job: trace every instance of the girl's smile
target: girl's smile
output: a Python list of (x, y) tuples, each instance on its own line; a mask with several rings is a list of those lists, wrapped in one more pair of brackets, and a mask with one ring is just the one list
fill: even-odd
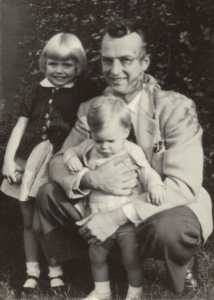
[(75, 61), (70, 59), (65, 61), (61, 60), (56, 60), (48, 58), (47, 57), (46, 74), (47, 77), (53, 85), (58, 86), (63, 86), (67, 84), (72, 82), (75, 78), (77, 74), (77, 68), (76, 63)]

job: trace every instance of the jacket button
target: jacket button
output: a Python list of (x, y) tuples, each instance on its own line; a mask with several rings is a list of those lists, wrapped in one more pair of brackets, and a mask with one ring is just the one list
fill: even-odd
[(48, 117), (49, 119), (49, 114), (47, 112), (45, 115), (46, 120)]
[(47, 135), (45, 133), (42, 137), (43, 140), (47, 139)]
[(50, 99), (48, 103), (51, 104), (52, 103), (52, 99)]
[(46, 127), (44, 125), (42, 128), (43, 133), (44, 132), (46, 131)]

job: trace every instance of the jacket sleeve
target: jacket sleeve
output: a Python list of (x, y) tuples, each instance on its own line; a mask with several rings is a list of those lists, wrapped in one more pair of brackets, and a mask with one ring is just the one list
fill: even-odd
[(49, 175), (51, 180), (56, 182), (60, 184), (69, 198), (80, 198), (87, 194), (91, 191), (87, 189), (79, 189), (80, 182), (82, 177), (87, 170), (88, 172), (88, 168), (84, 168), (78, 172), (72, 172), (67, 168), (63, 162), (63, 158), (64, 152), (68, 149), (72, 147), (78, 146), (78, 145), (89, 137), (89, 128), (87, 122), (87, 118), (86, 118), (88, 110), (90, 106), (90, 101), (81, 104), (77, 115), (77, 120), (75, 126), (71, 131), (64, 143), (61, 150), (54, 156), (50, 164), (49, 171)]
[(163, 155), (163, 168), (162, 172), (164, 177), (165, 196), (166, 200), (161, 206), (155, 206), (147, 202), (144, 194), (132, 200), (132, 203), (141, 220), (144, 220), (158, 212), (181, 205), (187, 205), (196, 202), (201, 188), (203, 176), (203, 160), (202, 137), (202, 130), (198, 122), (195, 105), (191, 100), (186, 99), (183, 101), (177, 101), (178, 105), (173, 105), (173, 109), (169, 110), (169, 106), (166, 111), (162, 111), (161, 122), (163, 123), (165, 144), (166, 149)]

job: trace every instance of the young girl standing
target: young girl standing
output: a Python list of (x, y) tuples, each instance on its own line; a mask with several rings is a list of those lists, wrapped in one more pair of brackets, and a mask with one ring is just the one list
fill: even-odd
[[(48, 182), (48, 167), (53, 154), (59, 150), (68, 134), (75, 123), (77, 111), (80, 103), (89, 99), (97, 95), (95, 89), (91, 87), (91, 82), (79, 78), (87, 68), (87, 60), (84, 50), (80, 41), (75, 35), (66, 33), (59, 33), (51, 38), (43, 49), (40, 59), (40, 67), (45, 75), (45, 79), (39, 83), (25, 89), (19, 111), (18, 112), (19, 117), (10, 137), (7, 147), (4, 159), (4, 163), (2, 172), (5, 178), (1, 187), (1, 190), (8, 195), (19, 199), (24, 223), (24, 243), (28, 278), (23, 286), (24, 290), (28, 291), (35, 288), (40, 274), (40, 270), (38, 260), (38, 242), (32, 228), (32, 224), (34, 208), (34, 201), (39, 187)], [(64, 285), (63, 280), (51, 282), (51, 286), (57, 286)], [(50, 270), (49, 276), (54, 278)]]

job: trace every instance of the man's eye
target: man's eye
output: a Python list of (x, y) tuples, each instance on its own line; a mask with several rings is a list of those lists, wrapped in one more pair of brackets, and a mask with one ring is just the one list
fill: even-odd
[(112, 63), (112, 59), (108, 58), (102, 58), (102, 62), (106, 65), (111, 65)]
[(57, 64), (53, 62), (47, 64), (50, 66), (56, 66)]
[(132, 59), (128, 58), (124, 58), (120, 59), (120, 60), (123, 65), (127, 65), (132, 63)]

